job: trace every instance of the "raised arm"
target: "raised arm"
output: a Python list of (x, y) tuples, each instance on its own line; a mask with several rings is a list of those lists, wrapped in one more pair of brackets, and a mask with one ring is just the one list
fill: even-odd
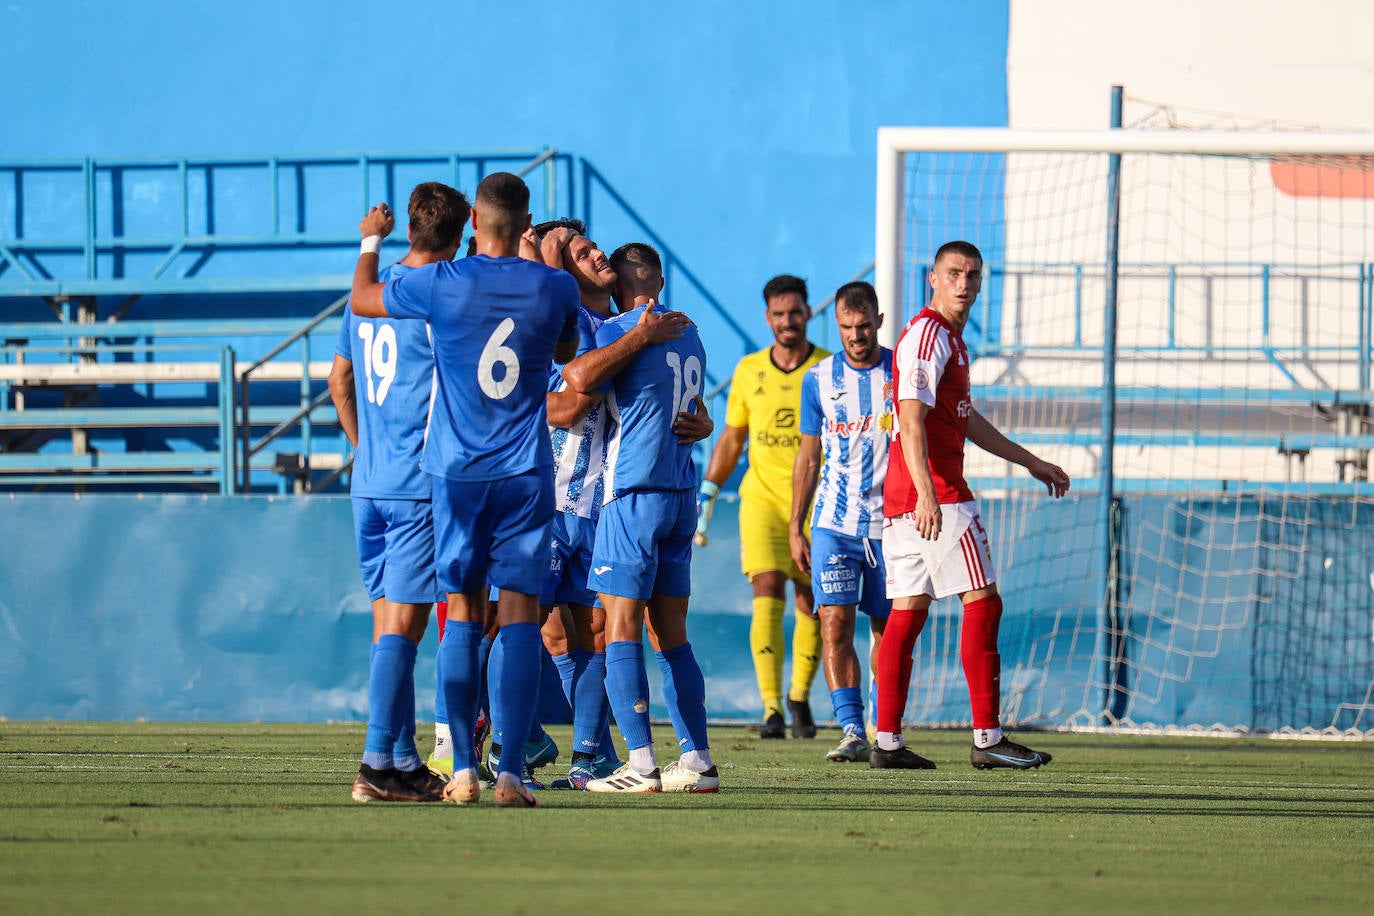
[(358, 444), (357, 405), (352, 362), (336, 353), (333, 360), (328, 380), (328, 388), (342, 429), (352, 446), (356, 449)]
[(976, 410), (972, 408), (968, 421), (967, 440), (993, 455), (1026, 468), (1031, 475), (1046, 485), (1048, 493), (1054, 498), (1062, 497), (1070, 488), (1070, 478), (1062, 468), (1041, 459), (1018, 444), (1010, 440)]
[(358, 225), (363, 238), (362, 248), (354, 272), (351, 297), (351, 307), (355, 314), (366, 317), (387, 317), (383, 299), (384, 285), (378, 279), (381, 242), (394, 229), (394, 216), (387, 204), (383, 203), (372, 208)]
[(811, 571), (810, 556), (810, 543), (805, 529), (809, 516), (809, 510), (816, 487), (821, 453), (819, 436), (802, 434), (798, 452), (795, 459), (792, 477), (793, 497), (792, 512), (789, 524), (789, 544), (793, 560), (803, 574), (809, 575)]

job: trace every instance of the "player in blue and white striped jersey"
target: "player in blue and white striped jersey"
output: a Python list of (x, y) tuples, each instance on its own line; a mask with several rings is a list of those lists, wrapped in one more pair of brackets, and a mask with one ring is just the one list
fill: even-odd
[[(834, 310), (843, 350), (819, 362), (803, 377), (800, 425), (802, 436), (793, 474), (793, 508), (789, 537), (793, 557), (802, 571), (810, 573), (821, 620), (824, 668), (836, 716), (845, 732), (840, 745), (826, 756), (831, 761), (867, 761), (870, 749), (865, 733), (860, 664), (853, 640), (858, 609), (869, 615), (875, 657), (890, 607), (886, 597), (881, 537), (883, 526), (883, 490), (893, 418), (892, 352), (879, 344), (877, 334), (882, 321), (874, 288), (864, 281), (843, 285), (836, 293)], [(810, 541), (804, 527), (810, 517)]]

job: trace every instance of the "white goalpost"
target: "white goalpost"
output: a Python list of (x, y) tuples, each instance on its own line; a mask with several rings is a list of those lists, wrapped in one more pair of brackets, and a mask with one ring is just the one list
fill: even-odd
[[(1374, 506), (1371, 368), (1374, 304), (1374, 132), (1143, 130), (1053, 131), (884, 127), (878, 133), (875, 280), (889, 344), (924, 302), (933, 252), (945, 241), (965, 238), (984, 251), (985, 285), (967, 329), (975, 405), (1011, 438), (1066, 468), (1075, 480), (1071, 499), (1052, 504), (1024, 473), (972, 448), (966, 469), (987, 519), (1007, 610), (1002, 629), (1003, 703), (1014, 726), (1374, 736)], [(968, 715), (957, 653), (958, 606), (942, 601), (919, 645), (913, 717), (928, 724), (966, 724)]]

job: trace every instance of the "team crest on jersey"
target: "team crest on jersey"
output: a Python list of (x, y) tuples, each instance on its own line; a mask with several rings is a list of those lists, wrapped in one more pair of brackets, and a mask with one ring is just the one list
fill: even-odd
[(886, 381), (883, 385), (883, 399), (888, 402), (892, 401), (894, 393), (894, 385), (892, 381)]
[(915, 375), (915, 385), (918, 390), (927, 390), (929, 386), (929, 378), (926, 372), (923, 368), (917, 368)]

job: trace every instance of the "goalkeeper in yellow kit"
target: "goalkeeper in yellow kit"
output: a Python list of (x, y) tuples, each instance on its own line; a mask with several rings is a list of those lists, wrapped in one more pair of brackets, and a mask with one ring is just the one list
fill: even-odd
[(740, 487), (740, 536), (743, 571), (753, 586), (753, 606), (750, 645), (764, 709), (763, 738), (784, 738), (785, 724), (782, 707), (783, 621), (787, 580), (793, 581), (796, 609), (792, 643), (792, 676), (786, 704), (792, 715), (792, 736), (814, 738), (816, 730), (808, 699), (821, 657), (821, 637), (809, 579), (792, 560), (788, 533), (792, 507), (792, 472), (801, 436), (798, 424), (802, 379), (808, 369), (830, 354), (807, 340), (806, 327), (811, 314), (805, 280), (780, 274), (764, 286), (765, 318), (775, 338), (771, 347), (745, 356), (736, 367), (727, 404), (726, 424), (714, 449), (699, 492), (698, 544), (704, 544), (712, 507), (721, 485), (733, 474), (747, 441), (749, 449), (749, 466)]

